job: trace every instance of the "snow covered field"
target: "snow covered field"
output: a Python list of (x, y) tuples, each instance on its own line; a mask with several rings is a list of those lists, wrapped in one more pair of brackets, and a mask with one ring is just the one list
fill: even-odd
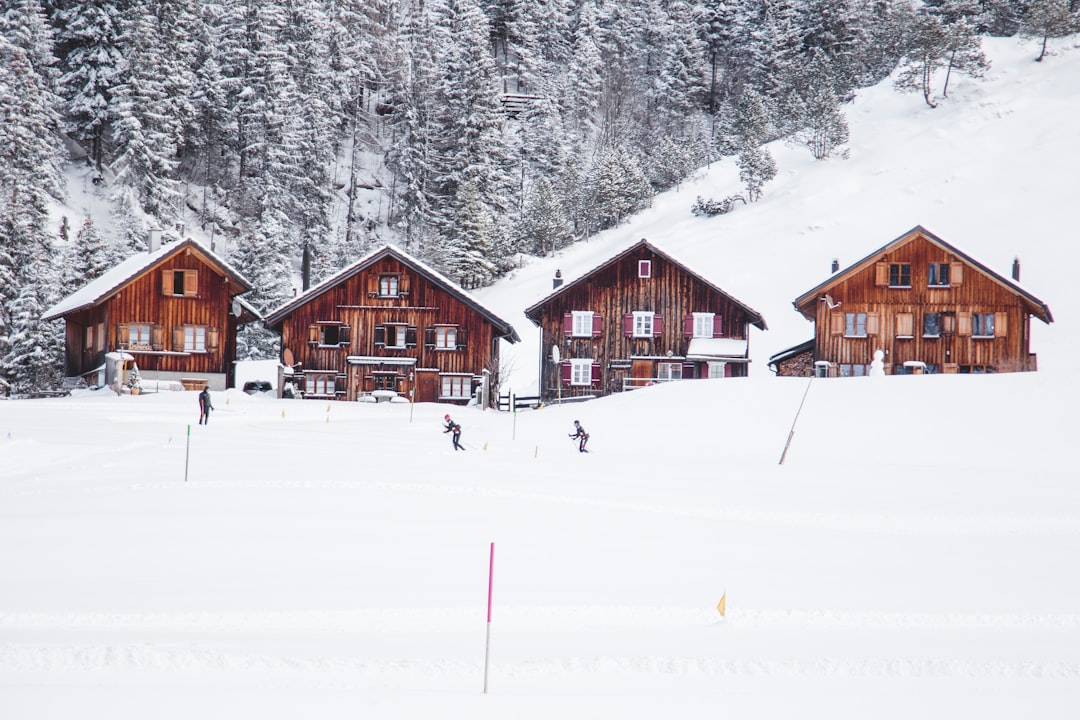
[[(738, 190), (734, 169), (723, 162), (622, 227), (528, 267), (478, 295), (527, 339), (507, 353), (507, 384), (527, 393), (539, 350), (521, 310), (547, 294), (555, 267), (571, 280), (631, 241), (645, 236), (765, 315), (771, 330), (753, 335), (751, 378), (658, 385), (613, 398), (516, 414), (455, 410), (468, 451), (455, 454), (440, 427), (445, 406), (294, 401), (217, 392), (210, 426), (198, 426), (195, 393), (164, 392), (133, 397), (86, 390), (64, 399), (0, 402), (0, 716), (3, 720), (193, 718), (829, 718), (1075, 718), (1080, 708), (1080, 495), (1074, 448), (1080, 398), (1074, 226), (1080, 136), (1075, 123), (1080, 57), (1074, 38), (1038, 65), (1032, 45), (1004, 39), (988, 43), (994, 68), (983, 83), (957, 82), (937, 111), (881, 86), (861, 94), (850, 108), (852, 158), (815, 164), (804, 150), (775, 147), (781, 174), (756, 205), (709, 221), (688, 214), (695, 194), (723, 196)], [(1040, 372), (1018, 375), (895, 377), (825, 381), (773, 378), (764, 367), (769, 354), (809, 338), (812, 327), (791, 308), (791, 299), (821, 281), (833, 256), (846, 266), (918, 223), (1005, 274), (1016, 253), (1024, 260), (1022, 284), (1052, 307), (1055, 324), (1032, 323)], [(489, 693), (483, 695), (489, 543), (495, 543)], [(575, 418), (593, 435), (584, 456), (567, 437)], [(805, 394), (785, 465), (777, 464)], [(726, 591), (726, 617), (715, 609)]]

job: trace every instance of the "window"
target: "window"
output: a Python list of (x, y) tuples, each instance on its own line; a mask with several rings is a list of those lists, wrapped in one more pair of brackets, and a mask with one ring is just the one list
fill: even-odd
[(127, 344), (129, 348), (151, 349), (151, 325), (147, 324), (130, 324), (128, 327), (128, 340)]
[(397, 381), (398, 377), (396, 373), (390, 372), (375, 372), (373, 376), (375, 390), (380, 390), (397, 391)]
[(840, 364), (839, 369), (839, 373), (841, 377), (849, 377), (866, 376), (868, 368), (867, 364)]
[(994, 337), (994, 313), (972, 313), (972, 337)]
[(635, 337), (653, 337), (653, 325), (654, 315), (650, 312), (635, 311), (633, 314), (633, 330), (632, 335)]
[(708, 373), (707, 377), (711, 379), (726, 377), (726, 362), (716, 362), (710, 361), (708, 364)]
[(441, 398), (464, 399), (469, 398), (471, 390), (471, 376), (463, 375), (454, 376), (444, 375), (441, 379)]
[(693, 313), (693, 337), (698, 338), (710, 338), (714, 336), (714, 331), (715, 313)]
[(406, 348), (406, 331), (407, 329), (405, 325), (385, 325), (385, 346), (391, 348)]
[(941, 314), (941, 330), (942, 334), (955, 334), (957, 331), (957, 317), (955, 312), (946, 312)]
[(435, 330), (435, 345), (436, 349), (446, 349), (453, 350), (457, 348), (456, 338), (457, 334), (457, 327), (437, 327)]
[(320, 325), (320, 329), (319, 344), (325, 346), (336, 346), (339, 344), (340, 330), (340, 326), (336, 325)]
[(923, 338), (933, 338), (940, 337), (942, 328), (942, 313), (924, 313), (923, 318)]
[(591, 337), (593, 334), (593, 313), (590, 311), (572, 311), (572, 336), (577, 337)]
[(183, 330), (184, 334), (183, 350), (186, 352), (206, 352), (206, 334), (207, 328), (202, 326), (184, 326)]
[(592, 368), (593, 364), (591, 359), (574, 359), (569, 361), (571, 370), (570, 375), (570, 384), (576, 386), (588, 386), (592, 384)]
[(950, 286), (950, 277), (949, 273), (950, 267), (950, 263), (930, 263), (928, 267), (928, 286)]
[(194, 297), (198, 295), (198, 272), (194, 270), (164, 270), (162, 278), (162, 291), (165, 296), (181, 296)]
[(97, 352), (103, 352), (105, 349), (105, 323), (98, 323), (96, 337), (96, 346), (95, 348)]
[(867, 313), (845, 313), (845, 330), (844, 335), (847, 337), (867, 337), (866, 325)]
[(310, 373), (305, 376), (306, 384), (306, 394), (311, 395), (331, 396), (335, 394), (335, 386), (336, 374), (332, 373)]
[(638, 274), (639, 278), (651, 278), (651, 260), (640, 260), (638, 263)]
[(399, 277), (396, 275), (382, 275), (379, 279), (379, 295), (383, 297), (395, 297), (399, 295)]
[(891, 263), (889, 266), (889, 287), (910, 287), (911, 283), (911, 278), (910, 263)]
[(84, 350), (89, 351), (94, 347), (94, 326), (90, 325), (85, 328)]
[(662, 380), (677, 380), (682, 378), (682, 370), (683, 366), (681, 362), (659, 362), (657, 369), (657, 379)]

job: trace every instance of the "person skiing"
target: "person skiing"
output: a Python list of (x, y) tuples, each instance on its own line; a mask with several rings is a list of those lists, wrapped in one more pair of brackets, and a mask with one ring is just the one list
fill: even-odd
[(589, 438), (589, 434), (584, 429), (581, 425), (578, 420), (574, 420), (575, 432), (567, 437), (579, 439), (579, 452), (589, 452), (586, 448), (586, 444)]
[(452, 433), (453, 446), (455, 450), (465, 450), (465, 448), (460, 445), (461, 426), (453, 421), (450, 415), (447, 413), (444, 417), (446, 424), (444, 433)]
[(210, 393), (208, 388), (204, 388), (198, 395), (198, 399), (200, 411), (199, 424), (208, 424), (210, 412), (213, 408), (211, 401)]

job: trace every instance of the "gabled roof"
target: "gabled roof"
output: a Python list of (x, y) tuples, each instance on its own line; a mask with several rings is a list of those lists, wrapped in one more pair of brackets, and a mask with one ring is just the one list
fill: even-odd
[[(167, 244), (153, 252), (139, 252), (129, 257), (56, 304), (42, 316), (42, 320), (47, 321), (98, 305), (122, 288), (162, 263), (187, 249), (192, 249), (201, 255), (210, 264), (215, 266), (241, 290), (237, 294), (250, 291), (254, 288), (240, 273), (199, 242), (190, 238), (185, 240)], [(251, 311), (258, 315), (254, 308), (248, 306)]]
[(452, 294), (494, 326), (499, 336), (511, 343), (519, 342), (520, 338), (515, 329), (507, 322), (496, 315), (458, 285), (439, 272), (392, 244), (387, 244), (364, 257), (267, 314), (265, 322), (270, 328), (279, 324), (296, 309), (345, 282), (386, 257), (391, 257), (410, 267), (431, 283)]
[(643, 238), (600, 265), (594, 268), (575, 280), (561, 286), (542, 300), (525, 310), (525, 314), (535, 325), (540, 326), (539, 321), (533, 315), (553, 300), (569, 290), (589, 281), (592, 275), (606, 268), (615, 264), (642, 247), (647, 248), (652, 252), (678, 267), (704, 284), (716, 293), (721, 295), (743, 310), (748, 316), (751, 323), (763, 330), (767, 330), (767, 326), (762, 315), (758, 312), (721, 289), (716, 285), (690, 269), (684, 264), (671, 256)]
[(799, 296), (793, 303), (796, 309), (809, 318), (813, 317), (802, 310), (801, 306), (811, 300), (817, 301), (820, 296), (838, 283), (850, 276), (867, 268), (881, 257), (898, 247), (920, 237), (961, 258), (967, 263), (994, 281), (1020, 296), (1029, 305), (1029, 313), (1048, 324), (1054, 321), (1049, 308), (1044, 302), (1028, 292), (1011, 280), (997, 273), (984, 264), (940, 238), (922, 226), (918, 225), (850, 266), (833, 274), (825, 281)]
[(816, 341), (812, 338), (799, 344), (778, 352), (770, 356), (767, 364), (771, 366), (797, 356), (803, 353), (814, 350)]

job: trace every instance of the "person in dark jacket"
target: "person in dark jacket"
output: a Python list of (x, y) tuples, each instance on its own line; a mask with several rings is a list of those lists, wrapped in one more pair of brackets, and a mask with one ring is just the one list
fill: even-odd
[(579, 452), (589, 452), (586, 448), (586, 444), (589, 438), (588, 434), (581, 425), (578, 420), (574, 420), (575, 432), (569, 435), (570, 438), (575, 438), (579, 440)]
[(205, 388), (199, 393), (198, 398), (200, 413), (199, 424), (208, 424), (210, 412), (213, 408), (211, 401), (210, 393), (208, 388)]
[(453, 421), (448, 413), (447, 414), (443, 417), (446, 423), (444, 433), (452, 433), (453, 446), (455, 450), (466, 450), (460, 444), (461, 426)]

